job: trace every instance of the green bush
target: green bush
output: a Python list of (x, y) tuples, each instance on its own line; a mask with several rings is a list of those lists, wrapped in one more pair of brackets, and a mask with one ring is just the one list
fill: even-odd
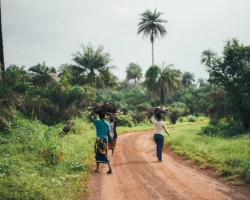
[(63, 154), (58, 150), (59, 142), (58, 138), (58, 134), (53, 132), (53, 129), (48, 129), (44, 134), (40, 136), (40, 144), (39, 148), (41, 153), (45, 160), (47, 165), (56, 165), (61, 158), (61, 154)]
[(196, 122), (197, 120), (197, 118), (195, 116), (191, 115), (190, 114), (187, 118), (187, 121), (190, 122)]
[(210, 121), (209, 125), (201, 128), (201, 130), (199, 133), (199, 134), (203, 134), (211, 136), (215, 136), (230, 137), (240, 134), (241, 134), (244, 132), (243, 127), (240, 122), (231, 118), (224, 118), (219, 120), (216, 118), (212, 118)]
[(182, 122), (185, 120), (181, 117), (180, 119), (179, 117), (179, 121)]
[(134, 125), (133, 119), (131, 115), (121, 115), (119, 116), (120, 122), (119, 120), (118, 126), (120, 126), (133, 127)]

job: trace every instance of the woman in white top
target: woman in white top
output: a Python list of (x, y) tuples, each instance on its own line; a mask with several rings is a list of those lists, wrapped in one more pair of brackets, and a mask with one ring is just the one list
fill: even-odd
[(160, 162), (162, 161), (162, 153), (164, 142), (164, 130), (169, 136), (168, 130), (165, 123), (162, 119), (162, 117), (160, 113), (156, 113), (154, 118), (154, 116), (151, 117), (151, 121), (153, 122), (154, 126), (154, 140), (156, 144), (156, 149), (157, 157)]

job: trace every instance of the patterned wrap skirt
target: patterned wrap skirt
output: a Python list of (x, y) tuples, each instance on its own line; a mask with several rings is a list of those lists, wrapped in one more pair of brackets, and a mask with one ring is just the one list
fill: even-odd
[(95, 154), (96, 162), (103, 163), (109, 163), (110, 161), (107, 156), (107, 153), (106, 153), (108, 149), (108, 141), (107, 139), (98, 137), (97, 139), (96, 137), (95, 148)]
[(114, 149), (116, 145), (116, 139), (113, 140), (108, 143), (108, 149), (110, 150), (114, 150)]

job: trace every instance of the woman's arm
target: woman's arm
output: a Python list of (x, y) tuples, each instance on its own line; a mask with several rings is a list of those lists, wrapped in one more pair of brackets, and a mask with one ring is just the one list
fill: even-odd
[(150, 120), (151, 120), (154, 125), (157, 121), (154, 117), (155, 116), (151, 116)]
[(94, 121), (95, 117), (93, 117), (94, 113), (92, 111), (90, 115), (89, 114), (89, 119), (92, 123)]
[(167, 134), (169, 135), (169, 134), (168, 130), (166, 126), (163, 126), (164, 129)]

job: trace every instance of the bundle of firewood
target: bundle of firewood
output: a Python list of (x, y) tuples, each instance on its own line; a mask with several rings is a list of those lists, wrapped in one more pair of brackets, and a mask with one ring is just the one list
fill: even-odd
[(118, 112), (118, 111), (115, 105), (108, 103), (101, 104), (95, 103), (90, 103), (89, 109), (94, 113), (97, 114), (101, 112), (102, 112), (108, 115), (111, 114), (117, 114)]
[(147, 111), (142, 112), (144, 113), (149, 117), (150, 117), (158, 113), (164, 114), (168, 113), (169, 109), (168, 111), (168, 108), (162, 108), (164, 109), (157, 107), (149, 107), (145, 110)]
[(71, 130), (72, 126), (76, 123), (72, 122), (69, 122), (63, 129), (64, 132), (67, 133)]
[(75, 124), (74, 122), (68, 122), (64, 127), (62, 131), (59, 132), (60, 137), (61, 136), (64, 136), (68, 134), (68, 133), (72, 128)]

